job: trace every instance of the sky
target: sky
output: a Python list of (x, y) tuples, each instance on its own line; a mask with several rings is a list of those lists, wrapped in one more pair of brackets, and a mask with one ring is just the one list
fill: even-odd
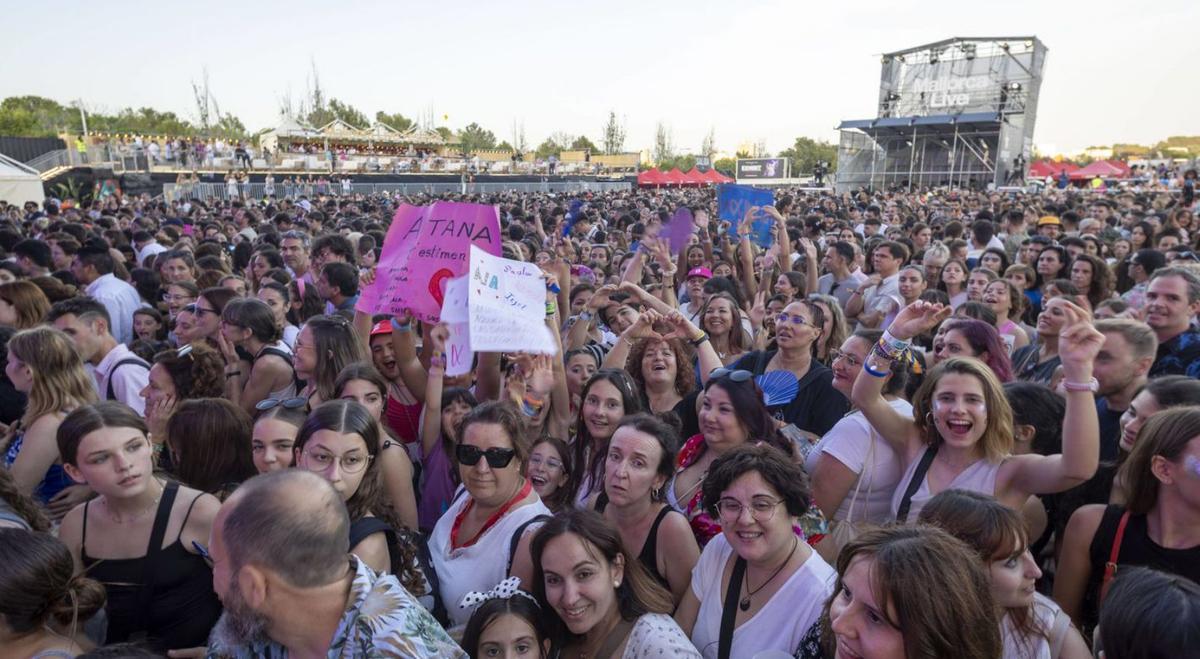
[(608, 0), (604, 2), (494, 1), (461, 0), (453, 2), (253, 0), (188, 3), (111, 0), (102, 3), (4, 0), (6, 29), (0, 48), (0, 97), (35, 94), (108, 112), (127, 106), (150, 106), (196, 119), (191, 83), (208, 74), (210, 89), (223, 111), (238, 115), (251, 131), (276, 126), (283, 97), (303, 98), (315, 63), (324, 92), (356, 107), (372, 118), (377, 109), (414, 118), (432, 111), (438, 124), (457, 129), (474, 121), (511, 143), (515, 124), (522, 125), (531, 148), (553, 133), (584, 134), (599, 145), (608, 113), (614, 110), (627, 126), (626, 151), (652, 148), (657, 123), (668, 125), (676, 148), (696, 152), (711, 129), (719, 151), (732, 152), (741, 144), (763, 141), (772, 153), (788, 147), (799, 136), (836, 141), (839, 120), (875, 117), (882, 54), (946, 38), (1036, 35), (1049, 47), (1034, 142), (1045, 153), (1070, 153), (1094, 144), (1153, 143), (1172, 135), (1200, 135), (1199, 3), (1193, 0), (1057, 2), (1014, 0), (999, 2), (912, 0), (836, 2)]

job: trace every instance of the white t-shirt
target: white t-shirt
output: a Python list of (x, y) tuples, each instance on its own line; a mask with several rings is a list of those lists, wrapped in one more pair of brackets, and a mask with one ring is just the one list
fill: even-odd
[[(508, 576), (507, 572), (511, 539), (521, 524), (539, 515), (550, 515), (551, 511), (539, 500), (510, 510), (470, 546), (451, 551), (450, 537), (455, 518), (472, 497), (463, 494), (454, 502), (439, 519), (428, 541), (432, 562), (439, 581), (441, 598), (451, 622), (450, 633), (460, 635), (473, 610), (459, 606), (463, 597), (470, 591), (486, 592)], [(525, 532), (533, 531), (539, 524), (531, 524)]]
[[(883, 525), (891, 520), (891, 504), (894, 492), (903, 474), (901, 461), (887, 441), (876, 432), (861, 412), (856, 412), (842, 418), (832, 429), (821, 438), (809, 454), (805, 466), (811, 476), (819, 459), (834, 459), (861, 477), (842, 502), (833, 518), (838, 521), (866, 522)], [(912, 406), (908, 401), (898, 399), (888, 402), (894, 410), (906, 418), (912, 418)], [(854, 508), (853, 519), (849, 518), (852, 501)], [(854, 495), (856, 488), (858, 492), (857, 500)]]
[(638, 618), (631, 631), (621, 659), (661, 659), (676, 658), (697, 659), (701, 657), (684, 632), (670, 616), (664, 614), (648, 613)]
[[(819, 617), (836, 580), (836, 571), (813, 551), (805, 562), (755, 615), (734, 629), (730, 657), (749, 658), (764, 650), (778, 650), (790, 653), (794, 652), (809, 629)], [(733, 551), (723, 533), (709, 540), (692, 572), (691, 590), (701, 602), (691, 639), (705, 659), (717, 658), (721, 620), (725, 594), (722, 585), (722, 575)]]

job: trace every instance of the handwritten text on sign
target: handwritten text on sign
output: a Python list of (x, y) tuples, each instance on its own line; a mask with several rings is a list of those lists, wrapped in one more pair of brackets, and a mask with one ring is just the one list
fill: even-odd
[(545, 281), (539, 268), (531, 264), (493, 256), (472, 245), (470, 256), (470, 271), (468, 281), (469, 315), (469, 337), (471, 349), (476, 352), (524, 352), (553, 354), (557, 348), (554, 337), (545, 324)]
[(369, 313), (398, 313), (405, 309), (411, 310), (414, 316), (425, 322), (435, 322), (439, 319), (446, 281), (466, 273), (469, 249), (474, 245), (488, 254), (500, 254), (499, 214), (495, 206), (452, 202), (437, 202), (427, 207), (403, 205), (397, 211), (385, 239), (376, 273), (376, 281), (363, 292), (356, 309)]

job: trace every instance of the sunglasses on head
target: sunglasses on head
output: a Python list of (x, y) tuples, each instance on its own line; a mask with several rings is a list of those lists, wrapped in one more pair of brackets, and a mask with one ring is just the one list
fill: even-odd
[(710, 379), (716, 379), (728, 376), (731, 381), (738, 383), (745, 382), (753, 378), (753, 373), (747, 370), (733, 369), (722, 367), (713, 370), (710, 375)]
[(516, 455), (515, 449), (507, 449), (494, 447), (483, 450), (473, 446), (461, 444), (455, 447), (457, 462), (464, 465), (471, 466), (477, 465), (481, 458), (485, 458), (489, 466), (494, 469), (501, 469), (507, 467)]
[(305, 397), (294, 397), (285, 399), (270, 398), (260, 401), (254, 407), (259, 411), (266, 411), (279, 406), (289, 409), (295, 409), (303, 407), (309, 402)]

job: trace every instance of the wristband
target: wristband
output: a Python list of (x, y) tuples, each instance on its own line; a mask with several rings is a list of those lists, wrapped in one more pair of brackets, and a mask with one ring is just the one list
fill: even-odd
[(546, 303), (545, 308), (546, 316), (554, 316), (557, 312), (557, 305), (553, 302), (549, 302), (551, 303)]
[(1090, 393), (1097, 392), (1099, 388), (1099, 382), (1094, 376), (1089, 382), (1079, 383), (1069, 382), (1064, 379), (1060, 384), (1061, 388), (1068, 392), (1088, 392)]
[(880, 342), (886, 346), (890, 346), (894, 352), (901, 352), (909, 347), (911, 342), (910, 341), (898, 339), (892, 335), (888, 329), (885, 329), (881, 338)]
[(240, 376), (242, 373), (240, 370), (238, 371), (225, 372), (225, 378), (228, 379), (234, 377)]
[(539, 398), (527, 392), (522, 399), (522, 413), (529, 417), (535, 417), (538, 415), (545, 404), (544, 398)]
[(705, 332), (702, 332), (699, 336), (695, 338), (688, 341), (693, 347), (697, 347), (710, 339), (709, 335)]
[(411, 323), (400, 323), (396, 318), (392, 318), (390, 322), (392, 329), (396, 332), (405, 333), (411, 331)]
[(593, 319), (594, 315), (592, 312), (585, 309), (578, 314), (579, 319), (585, 322), (589, 322)]
[(435, 352), (431, 354), (430, 361), (430, 367), (438, 366), (444, 369), (446, 366), (446, 361), (443, 353)]
[(862, 370), (868, 374), (874, 377), (881, 378), (886, 377), (890, 373), (887, 371), (877, 371), (870, 367), (869, 360), (863, 364)]
[(560, 286), (556, 283), (552, 283), (547, 286), (547, 290), (551, 293), (556, 295), (561, 292)]

